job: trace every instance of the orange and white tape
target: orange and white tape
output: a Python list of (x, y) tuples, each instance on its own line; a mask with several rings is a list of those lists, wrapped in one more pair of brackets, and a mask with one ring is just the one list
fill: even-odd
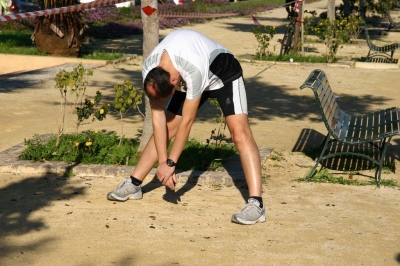
[[(92, 2), (70, 6), (44, 10), (31, 12), (0, 16), (0, 22), (4, 22), (14, 20), (26, 18), (30, 18), (48, 15), (65, 13), (74, 12), (96, 8), (100, 7), (113, 5), (130, 1), (131, 0), (97, 0)], [(206, 13), (190, 13), (178, 12), (162, 11), (158, 12), (160, 19), (167, 18), (213, 18), (222, 17), (237, 16), (238, 14), (234, 13), (228, 14)]]
[(236, 13), (219, 14), (215, 13), (201, 13), (193, 12), (189, 13), (181, 12), (160, 11), (159, 10), (159, 15), (160, 19), (169, 18), (211, 18), (228, 17), (237, 16), (240, 14)]
[(0, 22), (4, 22), (12, 20), (20, 19), (25, 18), (42, 16), (56, 14), (66, 13), (92, 9), (92, 8), (96, 8), (104, 6), (108, 6), (113, 5), (119, 3), (123, 3), (131, 0), (98, 0), (88, 3), (80, 4), (57, 8), (38, 11), (29, 12), (9, 15), (0, 16)]

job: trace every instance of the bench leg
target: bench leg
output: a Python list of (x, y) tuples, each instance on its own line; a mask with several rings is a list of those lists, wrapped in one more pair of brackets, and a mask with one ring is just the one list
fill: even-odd
[(315, 164), (312, 168), (308, 174), (306, 178), (308, 180), (316, 173), (316, 169), (318, 165), (323, 159), (325, 152), (326, 149), (330, 141), (330, 134), (328, 134), (325, 138), (324, 143), (324, 145), (323, 149), (320, 154), (315, 160)]
[(390, 144), (391, 138), (393, 137), (389, 137), (381, 140), (380, 149), (380, 158), (378, 168), (375, 175), (376, 177), (377, 186), (380, 187), (381, 179), (381, 173), (383, 165), (384, 164), (387, 150)]
[(371, 52), (371, 49), (369, 49), (369, 51), (366, 57), (366, 62), (370, 62), (371, 57), (370, 59)]

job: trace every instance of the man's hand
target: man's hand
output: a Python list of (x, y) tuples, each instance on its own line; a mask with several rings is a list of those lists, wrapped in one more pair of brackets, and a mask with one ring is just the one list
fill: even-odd
[(175, 167), (171, 167), (166, 164), (166, 162), (164, 162), (160, 164), (157, 170), (156, 176), (162, 184), (168, 187), (172, 190), (174, 190), (176, 182), (177, 182), (176, 175), (174, 172), (175, 171)]

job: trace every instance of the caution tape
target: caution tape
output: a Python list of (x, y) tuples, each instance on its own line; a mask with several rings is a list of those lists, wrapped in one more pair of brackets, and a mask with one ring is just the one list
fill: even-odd
[[(32, 18), (42, 16), (80, 11), (87, 10), (100, 7), (113, 5), (130, 1), (131, 0), (98, 0), (93, 2), (63, 7), (38, 11), (6, 15), (0, 16), (0, 22), (4, 22), (14, 20), (26, 18)], [(234, 13), (227, 14), (207, 13), (197, 13), (193, 12), (189, 13), (182, 12), (158, 11), (159, 19), (170, 18), (211, 18), (224, 17), (237, 16), (240, 14)]]
[(261, 27), (261, 23), (259, 22), (255, 16), (256, 15), (251, 15), (252, 19), (254, 23), (257, 27)]
[(81, 11), (83, 10), (87, 10), (104, 6), (108, 6), (126, 2), (131, 0), (98, 0), (88, 3), (80, 4), (57, 8), (38, 11), (29, 12), (16, 14), (0, 16), (0, 22), (4, 22), (12, 20), (34, 17), (49, 15)]
[(169, 18), (209, 18), (226, 17), (237, 16), (240, 14), (236, 13), (219, 14), (215, 13), (201, 13), (193, 12), (189, 13), (181, 12), (161, 11), (159, 11), (159, 15), (160, 19)]

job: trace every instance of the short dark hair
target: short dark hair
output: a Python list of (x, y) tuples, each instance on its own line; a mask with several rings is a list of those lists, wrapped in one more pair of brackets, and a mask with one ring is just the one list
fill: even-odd
[[(172, 92), (175, 86), (170, 83), (170, 73), (166, 71), (160, 67), (156, 67), (149, 71), (148, 73), (144, 80), (144, 91), (149, 98), (150, 100), (154, 100), (163, 99), (171, 95)], [(152, 95), (148, 93), (147, 86), (151, 84), (156, 92), (156, 95)]]

